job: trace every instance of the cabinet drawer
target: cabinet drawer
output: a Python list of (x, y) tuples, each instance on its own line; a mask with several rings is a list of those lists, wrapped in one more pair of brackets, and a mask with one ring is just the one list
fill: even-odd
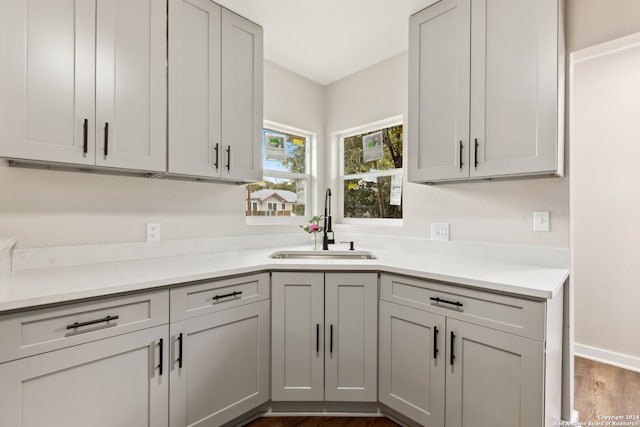
[(270, 298), (269, 279), (269, 273), (263, 273), (247, 276), (204, 282), (177, 288), (171, 290), (171, 320), (175, 321), (205, 314)]
[(546, 306), (544, 302), (539, 302), (493, 293), (474, 290), (429, 281), (382, 274), (381, 279), (381, 299), (458, 319), (483, 326), (542, 341), (545, 339), (544, 332)]
[(168, 291), (157, 291), (71, 304), (0, 316), (0, 363), (7, 361), (117, 335), (168, 323)]

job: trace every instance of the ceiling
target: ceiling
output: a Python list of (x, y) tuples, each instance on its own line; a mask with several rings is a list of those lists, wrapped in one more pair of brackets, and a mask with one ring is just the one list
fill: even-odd
[(435, 2), (434, 0), (230, 0), (215, 0), (221, 5), (261, 25), (264, 29), (264, 54), (266, 59), (321, 84), (326, 85), (404, 51), (408, 48), (408, 20), (410, 15)]

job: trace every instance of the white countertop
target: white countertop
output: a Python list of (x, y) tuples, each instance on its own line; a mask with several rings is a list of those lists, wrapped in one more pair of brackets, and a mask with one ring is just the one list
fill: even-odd
[(272, 259), (268, 256), (276, 250), (291, 249), (304, 250), (308, 247), (274, 247), (268, 248), (238, 250), (192, 255), (171, 256), (137, 260), (99, 263), (71, 266), (51, 267), (0, 273), (0, 312), (62, 302), (154, 288), (194, 281), (267, 270), (376, 271), (394, 273), (458, 284), (486, 290), (509, 293), (536, 299), (551, 299), (561, 288), (568, 276), (568, 269), (460, 256), (442, 256), (417, 252), (390, 250), (375, 248), (370, 250), (378, 257), (374, 260), (308, 260)]

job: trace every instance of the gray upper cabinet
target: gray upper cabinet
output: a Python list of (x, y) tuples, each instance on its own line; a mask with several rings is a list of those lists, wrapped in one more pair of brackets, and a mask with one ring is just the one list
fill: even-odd
[(261, 27), (223, 8), (222, 15), (222, 141), (224, 148), (224, 155), (222, 177), (240, 181), (262, 181), (262, 148), (263, 104), (263, 32)]
[(262, 178), (261, 134), (263, 117), (262, 96), (263, 92), (262, 71), (263, 51), (262, 28), (255, 24), (207, 0), (169, 0), (169, 155), (168, 170), (170, 174), (202, 178), (225, 179), (237, 181), (254, 181)]
[(206, 0), (169, 0), (169, 157), (168, 168), (170, 173), (208, 177), (220, 177), (221, 173), (221, 74), (220, 64), (221, 58), (221, 6)]
[(0, 39), (0, 127), (4, 131), (0, 143), (0, 156), (25, 161), (54, 162), (141, 171), (164, 171), (166, 167), (166, 7), (160, 2), (149, 0), (98, 2), (91, 0), (71, 2), (38, 0), (32, 1), (8, 0), (0, 3), (0, 26), (3, 30)]
[(537, 175), (563, 175), (563, 47), (562, 0), (540, 0), (521, 2), (506, 0), (443, 0), (410, 17), (409, 75), (409, 180), (415, 182), (434, 182), (483, 178)]

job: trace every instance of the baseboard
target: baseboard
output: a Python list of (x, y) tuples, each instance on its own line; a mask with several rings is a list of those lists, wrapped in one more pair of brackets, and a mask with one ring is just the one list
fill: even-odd
[(574, 355), (580, 357), (611, 365), (636, 372), (640, 372), (640, 358), (635, 357), (614, 352), (598, 348), (575, 343), (574, 344)]

